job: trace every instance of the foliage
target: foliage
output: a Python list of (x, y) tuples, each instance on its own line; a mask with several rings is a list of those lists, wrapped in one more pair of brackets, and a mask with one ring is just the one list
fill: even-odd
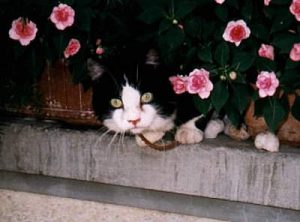
[[(214, 86), (208, 98), (199, 98), (197, 94), (190, 95), (195, 97), (195, 104), (201, 112), (208, 112), (212, 107), (219, 112), (225, 112), (234, 124), (240, 124), (251, 99), (255, 101), (255, 115), (264, 117), (270, 129), (275, 132), (290, 110), (296, 119), (300, 120), (299, 114), (300, 98), (298, 94), (295, 101), (290, 108), (287, 101), (287, 94), (295, 94), (300, 85), (300, 44), (300, 25), (299, 16), (291, 8), (293, 4), (299, 3), (299, 0), (222, 0), (89, 0), (45, 0), (41, 1), (27, 0), (0, 0), (0, 18), (3, 24), (0, 28), (0, 33), (8, 33), (11, 27), (12, 21), (20, 17), (34, 22), (38, 29), (36, 37), (29, 45), (24, 46), (7, 35), (0, 35), (1, 45), (1, 50), (5, 57), (1, 62), (1, 82), (5, 87), (1, 86), (1, 92), (12, 85), (33, 85), (47, 62), (52, 63), (59, 59), (63, 59), (68, 62), (75, 82), (83, 82), (87, 79), (86, 72), (86, 59), (92, 54), (108, 61), (123, 48), (142, 43), (146, 46), (152, 45), (158, 48), (165, 63), (179, 70), (172, 75), (184, 75), (191, 72), (195, 69), (203, 69), (209, 71), (209, 77)], [(49, 18), (54, 7), (58, 6), (61, 2), (72, 7), (75, 12), (75, 23), (63, 30), (58, 30)], [(275, 77), (279, 82), (278, 86), (274, 83), (273, 88), (263, 92), (261, 87), (267, 87), (256, 81), (261, 72), (275, 73)], [(81, 47), (77, 54), (64, 58), (64, 52), (71, 38), (79, 40)]]
[[(195, 68), (204, 68), (210, 72), (210, 77), (214, 84), (214, 88), (209, 99), (197, 99), (195, 103), (199, 109), (208, 111), (208, 107), (212, 107), (219, 111), (224, 111), (235, 125), (240, 124), (251, 99), (255, 100), (256, 115), (264, 117), (270, 130), (275, 131), (287, 116), (290, 109), (287, 100), (287, 95), (295, 93), (300, 85), (300, 64), (299, 59), (292, 58), (291, 51), (294, 44), (300, 43), (300, 22), (292, 12), (290, 8), (293, 3), (298, 1), (284, 0), (258, 1), (248, 0), (241, 1), (235, 0), (216, 1), (210, 0), (188, 0), (184, 1), (178, 0), (150, 0), (140, 2), (143, 11), (139, 17), (150, 29), (166, 61), (175, 65), (179, 63), (180, 69), (178, 74), (183, 75)], [(262, 98), (258, 92), (257, 86), (255, 85), (257, 76), (261, 71), (274, 72), (280, 83), (273, 95)], [(225, 39), (224, 34), (229, 21), (243, 20), (250, 30), (250, 36), (243, 38), (238, 45)], [(273, 46), (273, 60), (270, 56), (258, 54), (262, 44)], [(299, 120), (299, 94), (291, 108), (293, 116)]]

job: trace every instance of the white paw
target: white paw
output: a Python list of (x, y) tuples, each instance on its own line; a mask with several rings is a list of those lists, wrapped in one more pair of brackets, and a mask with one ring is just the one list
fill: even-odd
[(207, 125), (205, 129), (205, 130), (204, 134), (205, 138), (211, 138), (209, 139), (216, 138), (218, 134), (222, 132), (224, 129), (224, 123), (223, 121), (219, 119), (214, 119), (216, 120), (210, 120)]
[(189, 144), (198, 143), (202, 141), (203, 139), (203, 132), (195, 127), (193, 128), (186, 127), (182, 126), (176, 131), (175, 140), (181, 143), (182, 144)]
[(272, 152), (278, 152), (279, 150), (279, 140), (277, 136), (270, 132), (263, 132), (265, 133), (260, 133), (257, 135), (256, 135), (254, 143), (256, 148), (259, 149), (263, 149)]
[[(143, 133), (143, 135), (149, 142), (154, 143), (158, 141), (164, 136), (165, 132), (159, 131), (155, 132), (147, 132)], [(141, 147), (149, 146), (137, 135), (135, 137), (137, 144)]]

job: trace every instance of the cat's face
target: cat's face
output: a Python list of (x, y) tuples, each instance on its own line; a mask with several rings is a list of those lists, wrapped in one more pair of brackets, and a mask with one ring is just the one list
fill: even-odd
[(90, 66), (93, 66), (92, 70), (96, 70), (98, 74), (97, 78), (94, 82), (93, 91), (93, 106), (96, 114), (106, 127), (111, 131), (123, 133), (128, 132), (134, 134), (138, 134), (150, 131), (167, 131), (173, 128), (174, 124), (175, 109), (175, 105), (169, 97), (173, 94), (171, 88), (167, 80), (167, 76), (158, 69), (153, 66), (147, 65), (134, 70), (127, 70), (127, 73), (110, 73), (106, 71), (106, 69), (93, 62)]

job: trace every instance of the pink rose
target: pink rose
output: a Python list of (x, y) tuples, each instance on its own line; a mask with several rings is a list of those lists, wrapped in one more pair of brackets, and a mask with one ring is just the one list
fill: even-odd
[(274, 60), (274, 47), (272, 45), (262, 44), (261, 45), (261, 46), (258, 51), (259, 56), (262, 57), (272, 60)]
[(213, 84), (212, 83), (209, 79), (209, 72), (202, 68), (203, 69), (194, 69), (189, 75), (187, 82), (187, 91), (192, 94), (196, 94), (196, 93), (203, 99), (208, 98), (213, 88)]
[(176, 94), (181, 94), (185, 92), (186, 92), (186, 83), (187, 77), (181, 76), (173, 76), (169, 78), (170, 81), (173, 86), (173, 89)]
[(300, 0), (293, 0), (289, 8), (290, 12), (294, 15), (297, 21), (300, 21)]
[(67, 58), (76, 54), (79, 50), (81, 46), (79, 41), (76, 39), (71, 39), (68, 44), (68, 45), (64, 51), (64, 55), (66, 59)]
[(296, 61), (300, 61), (300, 43), (296, 43), (295, 45), (294, 43), (292, 50), (291, 48), (290, 54), (289, 56), (291, 60)]
[(75, 11), (69, 6), (62, 3), (55, 7), (54, 7), (50, 16), (50, 20), (55, 24), (56, 28), (60, 30), (64, 30), (65, 28), (73, 25), (74, 21)]
[(235, 44), (238, 47), (241, 42), (241, 41), (249, 37), (250, 35), (250, 30), (247, 26), (245, 22), (243, 20), (240, 20), (236, 21), (231, 21), (228, 23), (226, 28), (223, 34), (223, 37), (225, 41), (228, 41)]
[(264, 5), (267, 6), (270, 4), (271, 0), (264, 0)]
[(25, 46), (29, 44), (31, 41), (35, 39), (36, 35), (36, 34), (38, 30), (35, 23), (27, 19), (25, 19), (21, 17), (19, 17), (19, 18), (13, 21), (12, 24), (11, 28), (9, 31), (9, 37), (12, 39), (17, 40), (19, 41), (21, 45)]
[(100, 47), (97, 47), (96, 49), (96, 53), (97, 55), (101, 55), (105, 52), (104, 48)]
[(273, 96), (276, 90), (276, 89), (279, 85), (279, 81), (276, 76), (274, 72), (271, 72), (264, 71), (260, 72), (257, 78), (256, 85), (258, 87), (259, 91), (259, 95), (262, 99), (263, 98), (267, 96)]
[(224, 0), (215, 0), (215, 2), (219, 4), (222, 4), (226, 1)]

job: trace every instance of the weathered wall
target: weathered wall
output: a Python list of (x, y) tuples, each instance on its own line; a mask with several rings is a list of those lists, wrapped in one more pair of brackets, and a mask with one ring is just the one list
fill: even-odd
[(269, 153), (255, 150), (251, 142), (241, 143), (231, 140), (224, 136), (213, 140), (208, 140), (200, 144), (185, 146), (180, 146), (173, 150), (165, 152), (160, 152), (147, 148), (137, 147), (133, 138), (129, 137), (122, 138), (118, 136), (111, 145), (112, 135), (100, 137), (102, 132), (95, 130), (74, 130), (60, 127), (56, 124), (31, 121), (12, 121), (1, 126), (2, 133), (0, 147), (0, 169), (12, 171), (83, 180), (171, 192), (252, 203), (300, 210), (300, 150), (286, 147), (282, 147), (280, 153)]

